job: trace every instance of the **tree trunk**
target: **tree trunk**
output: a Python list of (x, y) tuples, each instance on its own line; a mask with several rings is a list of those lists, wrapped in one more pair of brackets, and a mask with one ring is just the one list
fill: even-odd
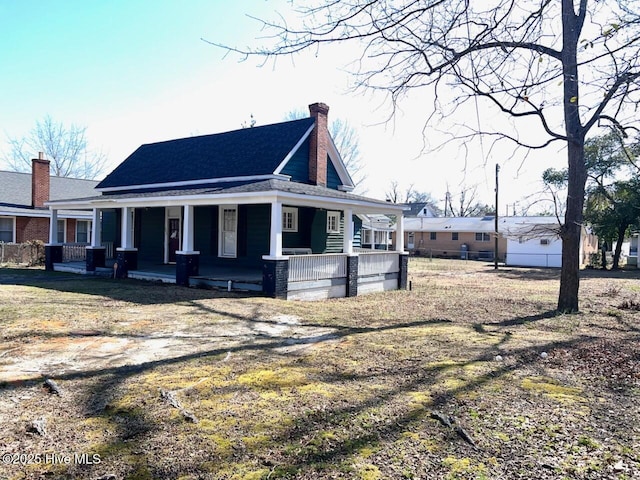
[(628, 224), (621, 224), (618, 229), (618, 236), (614, 253), (613, 258), (613, 262), (612, 269), (615, 270), (619, 269), (619, 262), (621, 254), (622, 249), (622, 245), (624, 241), (625, 234), (628, 228)]
[(586, 168), (584, 162), (584, 150), (583, 145), (570, 142), (568, 146), (569, 162), (569, 178), (565, 222), (562, 229), (562, 263), (559, 296), (557, 310), (564, 313), (577, 312), (579, 308), (578, 296), (579, 288), (580, 258), (580, 249), (583, 220), (583, 209), (586, 178)]
[(578, 40), (581, 27), (579, 17), (574, 13), (574, 0), (562, 0), (562, 13), (563, 45), (562, 54), (564, 115), (567, 145), (568, 163), (568, 184), (565, 220), (562, 230), (562, 262), (560, 286), (558, 301), (558, 312), (578, 312), (579, 271), (580, 261), (580, 247), (586, 177), (586, 169), (584, 157), (584, 134), (579, 113), (579, 89), (577, 55)]

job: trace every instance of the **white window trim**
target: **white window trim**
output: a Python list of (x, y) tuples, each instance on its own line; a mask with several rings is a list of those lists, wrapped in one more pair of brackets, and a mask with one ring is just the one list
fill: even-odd
[[(294, 207), (286, 207), (282, 206), (282, 232), (298, 232), (298, 208)], [(287, 223), (285, 220), (286, 215), (289, 215), (290, 213), (292, 220), (292, 226), (288, 228), (286, 227)]]
[[(218, 247), (218, 256), (222, 258), (237, 258), (237, 249), (238, 221), (238, 205), (221, 205), (219, 208), (219, 220)], [(223, 241), (224, 243), (224, 210), (235, 210), (235, 226), (234, 224), (235, 239), (234, 254), (227, 253), (225, 255)]]
[[(476, 232), (475, 235), (475, 241), (480, 242), (489, 242), (491, 241), (491, 237), (489, 233), (483, 232)], [(482, 238), (478, 239), (478, 235), (482, 236), (480, 237)]]
[[(78, 227), (80, 223), (86, 223), (87, 225), (87, 243), (91, 244), (92, 224), (93, 223), (89, 220), (83, 220), (78, 219), (76, 220), (75, 237), (75, 241), (76, 243), (80, 243), (78, 239)], [(81, 242), (84, 243), (86, 242)]]
[[(341, 215), (339, 211), (327, 211), (327, 225), (326, 232), (330, 234), (335, 234), (340, 233), (340, 221)], [(335, 228), (331, 228), (332, 223), (335, 223)]]
[(4, 218), (12, 220), (12, 239), (10, 243), (16, 243), (16, 237), (17, 233), (16, 228), (16, 217), (2, 216), (0, 218)]

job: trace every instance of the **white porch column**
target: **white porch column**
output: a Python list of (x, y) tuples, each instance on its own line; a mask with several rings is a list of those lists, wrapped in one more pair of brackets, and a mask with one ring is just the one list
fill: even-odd
[(283, 210), (282, 202), (276, 201), (271, 204), (271, 219), (270, 242), (270, 257), (278, 258), (282, 256), (282, 214)]
[(101, 210), (94, 207), (93, 212), (92, 222), (91, 243), (91, 247), (100, 247), (102, 242), (101, 233)]
[(397, 215), (396, 228), (396, 251), (404, 252), (404, 217), (402, 213)]
[(133, 213), (134, 211), (132, 207), (125, 207), (122, 209), (121, 228), (121, 249), (133, 249)]
[(343, 252), (346, 254), (353, 254), (353, 237), (354, 233), (353, 222), (353, 209), (344, 209), (344, 227)]
[(376, 242), (375, 237), (375, 233), (376, 231), (373, 225), (373, 221), (371, 224), (371, 240), (370, 249), (375, 250), (375, 244)]
[(51, 209), (49, 236), (49, 244), (53, 245), (58, 244), (58, 213), (57, 209)]
[(182, 251), (187, 252), (194, 252), (194, 209), (193, 205), (185, 205), (183, 208), (183, 232)]

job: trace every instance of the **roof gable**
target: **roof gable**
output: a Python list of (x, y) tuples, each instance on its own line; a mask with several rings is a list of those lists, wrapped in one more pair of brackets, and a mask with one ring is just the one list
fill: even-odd
[(124, 188), (131, 186), (173, 184), (180, 182), (186, 182), (255, 176), (272, 175), (283, 161), (292, 155), (314, 123), (313, 117), (303, 119), (209, 135), (186, 138), (142, 145), (126, 159), (98, 185), (98, 189)]

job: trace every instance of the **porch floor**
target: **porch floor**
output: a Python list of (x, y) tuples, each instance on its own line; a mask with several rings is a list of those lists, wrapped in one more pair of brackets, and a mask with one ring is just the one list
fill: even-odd
[[(239, 268), (233, 268), (209, 265), (199, 265), (199, 276), (190, 277), (189, 282), (190, 286), (205, 286), (237, 290), (262, 291), (262, 273), (261, 269)], [(154, 281), (160, 281), (166, 283), (176, 283), (176, 264), (156, 264), (149, 262), (139, 262), (137, 270), (130, 270), (128, 274), (129, 278)], [(54, 265), (54, 270), (83, 274), (87, 274), (84, 261), (77, 262), (70, 262), (58, 263)], [(106, 261), (105, 267), (96, 269), (95, 275), (113, 277), (113, 265), (115, 260), (111, 259)]]

